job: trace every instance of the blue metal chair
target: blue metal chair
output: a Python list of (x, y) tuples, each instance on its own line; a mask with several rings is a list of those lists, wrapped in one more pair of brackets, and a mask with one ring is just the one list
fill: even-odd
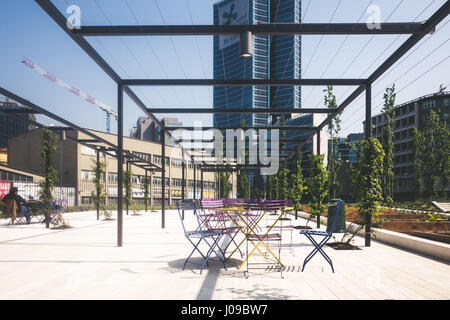
[[(204, 267), (208, 262), (212, 253), (216, 255), (223, 264), (225, 269), (226, 269), (224, 257), (220, 256), (216, 250), (215, 250), (219, 242), (225, 233), (221, 231), (211, 230), (206, 229), (204, 223), (202, 223), (198, 215), (197, 208), (197, 203), (193, 201), (186, 201), (177, 203), (178, 212), (183, 229), (185, 235), (188, 240), (194, 247), (194, 248), (185, 261), (182, 269), (184, 270), (187, 263), (195, 251), (198, 251), (204, 260), (201, 266), (200, 273), (201, 274)], [(182, 210), (193, 210), (194, 214), (196, 217), (198, 225), (198, 229), (195, 231), (188, 231), (186, 230), (182, 216)], [(202, 241), (207, 244), (209, 248), (208, 252), (204, 254), (200, 251), (199, 246)], [(193, 239), (198, 239), (198, 241), (194, 243)], [(206, 240), (210, 238), (210, 241)]]
[[(313, 257), (317, 252), (321, 253), (321, 254), (330, 265), (333, 273), (334, 273), (334, 269), (333, 264), (331, 258), (324, 252), (322, 248), (326, 243), (332, 236), (337, 221), (338, 213), (342, 205), (342, 201), (338, 200), (336, 208), (336, 212), (334, 216), (333, 215), (333, 220), (331, 226), (330, 231), (308, 230), (301, 230), (300, 233), (306, 236), (311, 242), (315, 247), (313, 251), (306, 257), (303, 264), (302, 273), (306, 265)], [(312, 236), (324, 236), (323, 240), (318, 243)]]

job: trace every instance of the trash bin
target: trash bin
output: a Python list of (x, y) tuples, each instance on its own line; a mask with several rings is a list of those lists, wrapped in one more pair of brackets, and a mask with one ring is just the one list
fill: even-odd
[[(328, 232), (339, 233), (343, 233), (346, 231), (345, 214), (345, 204), (343, 200), (339, 199), (333, 199), (329, 202), (328, 206), (327, 225), (327, 230)], [(339, 214), (338, 215), (336, 223), (334, 230), (331, 230), (332, 224), (333, 219), (335, 214)], [(337, 205), (340, 200), (341, 203), (339, 212), (335, 212), (337, 211)]]

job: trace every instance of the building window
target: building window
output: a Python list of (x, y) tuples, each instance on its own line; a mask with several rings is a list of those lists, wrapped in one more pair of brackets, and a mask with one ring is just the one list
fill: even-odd
[(96, 150), (87, 146), (83, 145), (81, 147), (81, 154), (84, 155), (92, 156), (96, 156)]
[(137, 152), (133, 152), (133, 156), (134, 155), (140, 159), (150, 162), (151, 160), (151, 155), (149, 154)]
[(177, 168), (181, 168), (182, 166), (182, 160), (180, 159), (172, 158), (171, 161), (172, 166)]
[(154, 155), (153, 158), (153, 160), (154, 164), (161, 165), (161, 158), (162, 160), (161, 156)]
[(118, 179), (117, 178), (117, 173), (108, 173), (108, 182), (111, 183), (117, 183)]
[(153, 185), (156, 186), (161, 186), (161, 177), (153, 177)]
[(174, 179), (176, 178), (172, 179), (172, 186), (175, 187), (182, 187), (182, 179)]
[(92, 171), (85, 170), (81, 170), (81, 180), (84, 181), (92, 181), (94, 178), (94, 172)]

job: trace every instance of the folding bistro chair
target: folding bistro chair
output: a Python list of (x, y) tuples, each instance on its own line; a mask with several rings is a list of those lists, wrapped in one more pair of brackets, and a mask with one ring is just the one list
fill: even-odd
[[(337, 220), (338, 214), (334, 214), (331, 226), (330, 231), (310, 230), (300, 230), (300, 234), (304, 234), (311, 242), (315, 247), (313, 251), (306, 257), (303, 264), (302, 273), (306, 265), (314, 256), (317, 252), (321, 253), (321, 254), (330, 265), (333, 273), (334, 273), (334, 268), (331, 260), (328, 255), (324, 252), (322, 248), (326, 243), (332, 236)], [(312, 236), (324, 236), (323, 240), (318, 243)], [(338, 200), (336, 208), (336, 212), (339, 212), (342, 202), (341, 200)]]
[[(216, 250), (215, 250), (219, 242), (225, 233), (221, 231), (217, 231), (205, 229), (205, 225), (201, 223), (197, 210), (197, 206), (196, 202), (192, 201), (186, 201), (177, 203), (178, 212), (183, 229), (185, 235), (188, 240), (194, 247), (194, 248), (185, 261), (182, 269), (184, 270), (187, 263), (195, 251), (198, 251), (204, 260), (201, 266), (200, 273), (201, 274), (204, 267), (208, 262), (212, 253), (216, 255), (223, 264), (225, 269), (226, 269), (224, 258), (220, 256)], [(195, 231), (186, 231), (186, 230), (182, 216), (182, 210), (193, 210), (194, 214), (196, 217), (199, 228)], [(203, 254), (199, 248), (200, 243), (201, 245), (202, 239), (204, 243), (206, 243), (209, 248), (206, 254)], [(198, 239), (198, 241), (194, 242), (193, 239)], [(210, 241), (206, 240), (210, 238)]]
[(229, 237), (229, 241), (224, 248), (219, 248), (225, 258), (226, 251), (232, 242), (236, 246), (242, 258), (243, 254), (235, 240), (236, 237), (240, 230), (235, 226), (227, 226), (227, 222), (231, 222), (231, 220), (223, 211), (224, 205), (223, 200), (211, 199), (203, 199), (202, 202), (203, 215), (199, 215), (200, 221), (203, 226), (210, 230), (218, 231), (226, 233)]

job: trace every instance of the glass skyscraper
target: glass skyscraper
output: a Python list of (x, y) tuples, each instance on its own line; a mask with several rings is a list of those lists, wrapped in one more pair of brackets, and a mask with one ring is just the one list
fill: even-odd
[[(299, 79), (301, 75), (301, 36), (297, 35), (273, 36), (253, 35), (253, 58), (245, 59), (240, 57), (240, 45), (239, 36), (214, 36), (214, 79)], [(214, 24), (252, 24), (275, 23), (300, 23), (301, 0), (224, 0), (214, 5)], [(216, 86), (214, 90), (213, 108), (266, 108), (299, 108), (301, 99), (300, 87), (270, 87), (260, 86), (234, 87)], [(262, 114), (218, 114), (214, 116), (214, 127), (226, 126), (238, 127), (244, 118), (246, 126), (264, 126), (268, 124), (269, 116)]]

